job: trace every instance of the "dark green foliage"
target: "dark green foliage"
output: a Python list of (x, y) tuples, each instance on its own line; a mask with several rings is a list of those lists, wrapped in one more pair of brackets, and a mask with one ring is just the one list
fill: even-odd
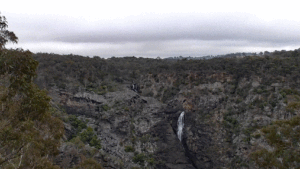
[(68, 119), (69, 119), (70, 124), (75, 128), (77, 134), (78, 133), (82, 131), (80, 130), (87, 128), (87, 124), (86, 126), (87, 123), (79, 119), (74, 115), (70, 115)]
[(163, 102), (165, 102), (169, 99), (173, 97), (179, 92), (179, 88), (171, 87), (172, 88), (165, 89), (163, 94), (162, 101)]
[(147, 154), (149, 155), (142, 153), (138, 153), (136, 151), (132, 160), (133, 162), (138, 164), (142, 166), (146, 165), (145, 164), (145, 162), (149, 164), (147, 165), (153, 166), (157, 163), (156, 162), (154, 158), (153, 159), (152, 154)]
[(134, 147), (130, 146), (125, 146), (125, 150), (124, 148), (125, 152), (134, 152), (135, 151)]
[(287, 105), (286, 109), (290, 111), (298, 109), (299, 111), (300, 107), (300, 102), (291, 102)]
[(5, 37), (8, 36), (15, 36), (15, 35), (2, 29), (7, 27), (2, 25), (3, 18), (0, 15), (0, 81), (0, 103), (1, 107), (0, 112), (0, 168), (57, 168), (48, 157), (57, 155), (60, 144), (60, 140), (63, 135), (63, 124), (61, 120), (52, 116), (50, 111), (50, 98), (45, 90), (41, 90), (33, 83), (33, 79), (36, 75), (36, 69), (38, 65), (38, 61), (34, 60), (30, 51), (25, 51), (21, 49), (11, 50), (4, 49), (4, 45), (9, 40), (17, 42), (17, 37)]
[(226, 128), (237, 129), (239, 125), (239, 123), (235, 118), (231, 117), (230, 116), (228, 113), (224, 115), (224, 124)]
[(223, 121), (223, 125), (226, 131), (225, 140), (227, 142), (232, 142), (232, 138), (233, 134), (237, 134), (240, 130), (240, 125), (238, 121), (234, 116), (237, 112), (236, 112), (230, 108), (229, 108), (227, 113), (225, 113), (223, 119), (224, 119)]
[[(80, 139), (83, 143), (88, 143), (89, 145), (98, 149), (101, 149), (101, 141), (98, 139), (93, 130), (91, 127), (87, 127), (87, 123), (82, 120), (79, 120), (76, 116), (72, 115), (69, 116), (69, 121), (74, 128), (75, 128), (75, 132), (72, 136), (71, 139), (75, 139), (78, 135)], [(80, 132), (84, 129), (87, 129), (82, 132)]]
[(263, 133), (268, 144), (275, 149), (272, 151), (268, 151), (267, 149), (263, 148), (252, 153), (251, 157), (256, 163), (259, 167), (264, 168), (270, 168), (274, 167), (282, 169), (287, 168), (293, 168), (300, 165), (300, 160), (299, 148), (300, 138), (300, 132), (299, 128), (300, 124), (300, 116), (296, 116), (289, 120), (279, 120), (270, 125), (265, 127), (261, 130)]
[(90, 143), (91, 146), (97, 148), (97, 149), (101, 149), (101, 141), (95, 136), (93, 136), (89, 143)]
[(300, 95), (300, 94), (297, 90), (293, 89), (288, 89), (284, 88), (286, 89), (282, 89), (280, 93), (282, 93), (282, 95)]
[(146, 143), (150, 141), (150, 135), (148, 134), (144, 135), (140, 138), (140, 140), (142, 143)]
[(101, 149), (101, 141), (98, 139), (93, 130), (91, 127), (89, 127), (79, 135), (81, 140), (85, 143), (88, 143), (91, 144), (89, 145), (98, 149)]
[(86, 159), (78, 165), (74, 168), (76, 169), (101, 169), (103, 168), (96, 160), (89, 158), (87, 159)]
[(7, 42), (17, 43), (18, 41), (18, 37), (13, 33), (15, 32), (8, 31), (7, 28), (8, 27), (6, 17), (0, 15), (0, 50), (4, 49)]
[[(249, 127), (243, 130), (243, 132), (246, 137), (243, 141), (247, 143), (249, 143), (249, 142), (251, 138), (252, 137), (253, 137), (252, 133), (259, 128), (257, 127), (259, 126), (252, 126), (254, 127)], [(256, 136), (256, 138), (260, 137), (260, 135), (258, 134), (254, 136)]]
[[(178, 88), (182, 85), (198, 85), (204, 83), (212, 83), (216, 82), (219, 75), (231, 77), (234, 87), (230, 90), (231, 94), (237, 94), (243, 98), (247, 96), (249, 89), (238, 88), (239, 81), (243, 78), (249, 79), (252, 76), (259, 76), (262, 80), (262, 85), (268, 86), (272, 83), (278, 83), (282, 82), (282, 77), (288, 78), (287, 80), (296, 82), (299, 78), (298, 73), (300, 70), (300, 59), (298, 50), (294, 51), (290, 51), (270, 53), (269, 56), (247, 56), (244, 58), (217, 58), (206, 60), (173, 60), (155, 59), (130, 57), (105, 59), (97, 57), (91, 58), (74, 55), (61, 55), (42, 53), (35, 54), (36, 59), (40, 62), (39, 71), (39, 75), (43, 77), (43, 82), (36, 81), (39, 84), (46, 84), (46, 87), (56, 86), (73, 91), (77, 91), (78, 87), (100, 94), (104, 94), (108, 92), (117, 90), (119, 84), (137, 81), (143, 76), (151, 74), (157, 84), (168, 76), (160, 76), (166, 74), (176, 77), (172, 87)], [(165, 97), (159, 91), (157, 97), (164, 101), (168, 100), (168, 96), (178, 93), (169, 87)], [(263, 86), (253, 91), (259, 94), (268, 94), (268, 91)], [(297, 83), (292, 83), (290, 87), (296, 87)], [(153, 94), (150, 92), (146, 93), (148, 96)], [(286, 58), (288, 55), (296, 57), (290, 57)], [(63, 77), (69, 77), (68, 79)]]
[(90, 127), (89, 126), (86, 130), (81, 133), (80, 132), (80, 137), (83, 142), (89, 142), (93, 139), (94, 133), (92, 128)]
[(231, 161), (229, 165), (230, 165), (231, 169), (239, 169), (243, 167), (247, 167), (248, 168), (247, 162), (246, 162), (241, 158), (239, 156), (235, 156)]
[(147, 161), (151, 167), (152, 166), (156, 163), (156, 162), (154, 158), (148, 158)]
[(107, 111), (111, 109), (107, 104), (103, 105), (101, 107), (103, 111)]
[(145, 154), (141, 153), (140, 154), (136, 153), (135, 154), (134, 158), (133, 156), (133, 161), (134, 163), (138, 163), (138, 164), (143, 166), (146, 159), (147, 158)]

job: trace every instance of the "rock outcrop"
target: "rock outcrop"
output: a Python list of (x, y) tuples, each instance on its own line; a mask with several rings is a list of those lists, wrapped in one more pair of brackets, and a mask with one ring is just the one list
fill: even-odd
[[(270, 146), (270, 140), (262, 130), (270, 125), (275, 138), (283, 142), (291, 142), (290, 138), (286, 139), (278, 129), (278, 125), (272, 128), (272, 124), (284, 119), (292, 119), (299, 114), (300, 106), (299, 50), (288, 52), (275, 52), (271, 55), (261, 56), (251, 56), (243, 58), (216, 58), (208, 60), (167, 60), (147, 59), (131, 57), (105, 59), (97, 57), (92, 58), (69, 56), (58, 56), (50, 54), (40, 54), (36, 56), (41, 64), (38, 73), (37, 83), (40, 87), (48, 89), (56, 107), (67, 114), (65, 120), (66, 138), (56, 162), (62, 166), (71, 167), (82, 161), (81, 154), (97, 160), (106, 168), (224, 168), (263, 168), (258, 164), (261, 158), (255, 161), (251, 155), (258, 150), (274, 150), (274, 144)], [(185, 114), (182, 141), (177, 138), (177, 120), (183, 110)], [(88, 129), (91, 134), (96, 133), (93, 143), (83, 143), (77, 138)], [(292, 151), (298, 155), (296, 143), (288, 145), (294, 145), (283, 149), (287, 152)], [(278, 165), (285, 159), (275, 157)], [(297, 130), (298, 124), (289, 128)], [(292, 166), (298, 164), (287, 160)], [(270, 168), (275, 167), (271, 165), (264, 168)]]
[[(254, 143), (258, 141), (250, 135), (261, 126), (265, 126), (278, 119), (290, 118), (294, 115), (285, 111), (285, 104), (279, 91), (284, 85), (273, 84), (265, 91), (270, 92), (276, 102), (276, 106), (272, 107), (265, 105), (263, 109), (258, 108), (263, 96), (258, 92), (254, 92), (261, 84), (255, 80), (241, 81), (238, 87), (247, 90), (243, 100), (237, 96), (229, 98), (224, 92), (230, 92), (232, 85), (225, 82), (227, 77), (225, 77), (224, 83), (219, 82), (203, 84), (196, 86), (181, 89), (176, 96), (164, 103), (153, 97), (146, 97), (134, 91), (129, 87), (124, 87), (122, 91), (110, 92), (104, 95), (100, 95), (90, 92), (80, 92), (73, 94), (53, 89), (50, 93), (55, 102), (61, 104), (68, 115), (74, 115), (83, 120), (96, 131), (98, 137), (101, 141), (102, 149), (92, 156), (99, 160), (105, 168), (127, 168), (145, 166), (151, 168), (189, 169), (196, 168), (255, 168), (254, 164), (249, 160), (249, 155), (252, 151)], [(186, 111), (182, 142), (177, 138), (177, 120), (182, 111)], [(63, 161), (63, 158), (71, 158), (70, 152), (72, 148), (64, 146), (59, 161)], [(80, 160), (78, 156), (73, 155), (70, 164)], [(155, 86), (161, 86), (154, 83), (152, 87), (153, 93), (157, 93)], [(71, 128), (66, 125), (67, 134), (72, 132)]]
[[(112, 92), (105, 95), (101, 95), (85, 92), (73, 94), (56, 91), (52, 91), (52, 95), (59, 95), (59, 97), (54, 97), (56, 101), (63, 105), (67, 113), (71, 115), (75, 115), (81, 119), (88, 120), (87, 125), (92, 127), (97, 133), (98, 138), (101, 140), (102, 150), (94, 156), (99, 156), (99, 159), (104, 167), (111, 167), (122, 166), (126, 168), (135, 167), (142, 165), (157, 168), (184, 169), (182, 168), (190, 169), (194, 168), (193, 163), (186, 154), (185, 148), (178, 139), (176, 133), (176, 124), (179, 114), (183, 109), (180, 104), (174, 105), (165, 105), (151, 97), (144, 97), (133, 91), (124, 87), (124, 91)], [(67, 149), (63, 146), (61, 159), (65, 153), (66, 158), (70, 158), (69, 152), (71, 148)], [(140, 154), (142, 158), (134, 164), (133, 159)], [(135, 152), (126, 152), (126, 147), (132, 147)], [(78, 157), (74, 154), (73, 160), (69, 159), (69, 161), (78, 161)], [(70, 130), (67, 126), (65, 130)], [(117, 160), (119, 164), (114, 164)], [(72, 133), (71, 130), (66, 133)]]

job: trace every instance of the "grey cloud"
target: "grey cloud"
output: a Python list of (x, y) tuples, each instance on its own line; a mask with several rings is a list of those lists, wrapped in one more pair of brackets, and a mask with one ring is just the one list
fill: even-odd
[(32, 16), (26, 16), (31, 19), (21, 18), (18, 21), (24, 21), (17, 24), (18, 31), (23, 37), (23, 41), (54, 41), (74, 43), (104, 43), (108, 42), (112, 43), (127, 42), (161, 41), (174, 40), (204, 40), (208, 41), (213, 40), (244, 40), (256, 42), (287, 43), (293, 43), (300, 40), (300, 32), (298, 28), (300, 23), (296, 22), (281, 21), (276, 21), (265, 23), (252, 15), (239, 13), (233, 13), (231, 14), (218, 15), (216, 14), (181, 14), (175, 15), (175, 14), (163, 16), (158, 15), (144, 16), (136, 16), (118, 20), (100, 20), (94, 23), (90, 23), (82, 19), (58, 16), (42, 16), (38, 17)]
[[(51, 40), (56, 41), (75, 43), (82, 42), (91, 42), (95, 43), (100, 42), (131, 42), (154, 41), (179, 40), (204, 40), (208, 41), (213, 40), (246, 40), (256, 42), (287, 43), (293, 43), (300, 40), (300, 31), (296, 28), (300, 23), (275, 22), (265, 23), (254, 17), (245, 16), (237, 17), (239, 18), (230, 15), (220, 16), (204, 16), (171, 16), (153, 21), (138, 19), (141, 22), (131, 22), (119, 25), (118, 23), (103, 23), (106, 24), (112, 24), (101, 27), (89, 28), (85, 30), (75, 30), (70, 32), (62, 30), (63, 33), (58, 33), (59, 36), (52, 36)], [(289, 27), (284, 27), (285, 23), (289, 25)]]
[[(75, 18), (64, 16), (42, 16), (9, 14), (9, 28), (16, 33), (20, 40), (20, 43), (26, 45), (35, 52), (41, 51), (59, 53), (73, 53), (92, 56), (96, 55), (108, 57), (109, 56), (123, 56), (130, 55), (151, 57), (162, 56), (197, 56), (223, 54), (225, 53), (250, 51), (250, 49), (254, 52), (267, 49), (273, 49), (277, 47), (295, 46), (300, 45), (300, 37), (299, 22), (285, 21), (280, 20), (268, 22), (261, 20), (253, 15), (241, 13), (227, 13), (222, 15), (216, 14), (183, 14), (153, 15), (135, 16), (114, 20), (101, 20), (90, 22), (83, 18)], [(64, 45), (68, 47), (57, 48)]]
[(182, 56), (189, 56), (198, 57), (208, 55), (214, 55), (238, 52), (255, 52), (280, 50), (284, 49), (289, 50), (299, 48), (298, 44), (291, 46), (284, 46), (276, 45), (269, 43), (262, 42), (258, 43), (254, 43), (247, 41), (231, 41), (227, 40), (219, 41), (220, 40), (214, 41), (186, 40), (172, 40), (168, 41), (157, 41), (135, 42), (109, 43), (74, 43), (52, 42), (51, 43), (45, 42), (20, 43), (21, 47), (25, 49), (29, 49), (33, 52), (43, 52), (63, 54), (71, 54), (69, 53), (77, 54), (85, 56), (92, 56), (109, 57), (113, 56), (120, 57), (125, 56), (148, 57), (154, 57), (161, 56), (159, 57)]

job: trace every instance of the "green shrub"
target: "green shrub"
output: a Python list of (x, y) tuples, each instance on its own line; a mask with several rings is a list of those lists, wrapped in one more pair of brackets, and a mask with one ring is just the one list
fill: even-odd
[(101, 149), (101, 141), (99, 139), (98, 140), (96, 136), (93, 136), (89, 143), (90, 143), (90, 145), (98, 149)]
[(142, 154), (135, 154), (134, 158), (133, 156), (133, 161), (134, 163), (138, 163), (138, 164), (143, 166), (146, 158), (145, 154), (141, 153)]
[(280, 93), (284, 99), (285, 97), (286, 99), (286, 93), (282, 91)]
[(150, 158), (146, 160), (148, 161), (146, 162), (148, 162), (150, 166), (153, 166), (155, 163), (155, 159), (154, 158)]
[(111, 109), (107, 104), (103, 105), (102, 106), (102, 110), (107, 111)]
[(75, 115), (70, 115), (68, 119), (72, 126), (75, 128), (77, 134), (78, 133), (82, 131), (80, 130), (87, 128), (87, 124), (86, 126), (87, 123), (83, 121), (78, 119)]
[(162, 102), (166, 102), (168, 99), (173, 97), (178, 93), (180, 89), (178, 88), (173, 87), (171, 88), (165, 89), (164, 94), (163, 92)]
[(296, 116), (289, 120), (278, 120), (260, 130), (263, 132), (263, 133), (267, 142), (273, 149), (273, 151), (268, 151), (267, 149), (263, 148), (252, 153), (251, 152), (251, 157), (256, 163), (260, 168), (297, 168), (300, 161), (299, 147), (300, 139), (300, 131), (298, 128), (300, 124), (300, 116)]
[(93, 129), (90, 127), (87, 128), (87, 129), (80, 134), (81, 140), (84, 142), (89, 142), (92, 138), (94, 135)]
[(125, 146), (125, 152), (134, 152), (135, 151), (134, 147), (130, 146)]
[(80, 136), (79, 138), (78, 136), (73, 138), (69, 141), (72, 143), (76, 145), (76, 147), (80, 148), (80, 149), (84, 147), (85, 145), (80, 138)]
[(74, 168), (77, 169), (101, 169), (103, 168), (100, 163), (95, 160), (96, 159), (89, 158), (87, 159), (86, 159)]
[(292, 102), (288, 104), (286, 108), (289, 109), (297, 109), (295, 110), (300, 109), (300, 102)]
[(150, 135), (146, 134), (148, 135), (143, 135), (140, 139), (141, 142), (144, 143), (151, 141), (150, 140)]
[(97, 139), (97, 137), (94, 132), (92, 128), (90, 127), (89, 126), (86, 130), (81, 133), (80, 134), (80, 139), (85, 143), (89, 143), (89, 145), (98, 149), (101, 149), (101, 143), (99, 139)]
[(297, 90), (293, 89), (283, 89), (279, 92), (283, 95), (283, 94), (290, 95), (295, 94), (296, 95), (300, 95), (300, 94)]

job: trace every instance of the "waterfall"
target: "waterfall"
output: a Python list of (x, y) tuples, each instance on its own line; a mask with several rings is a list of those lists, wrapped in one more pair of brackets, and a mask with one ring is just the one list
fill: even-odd
[(180, 115), (178, 119), (178, 120), (177, 124), (178, 128), (177, 132), (178, 138), (181, 142), (182, 138), (182, 137), (184, 125), (184, 110)]

